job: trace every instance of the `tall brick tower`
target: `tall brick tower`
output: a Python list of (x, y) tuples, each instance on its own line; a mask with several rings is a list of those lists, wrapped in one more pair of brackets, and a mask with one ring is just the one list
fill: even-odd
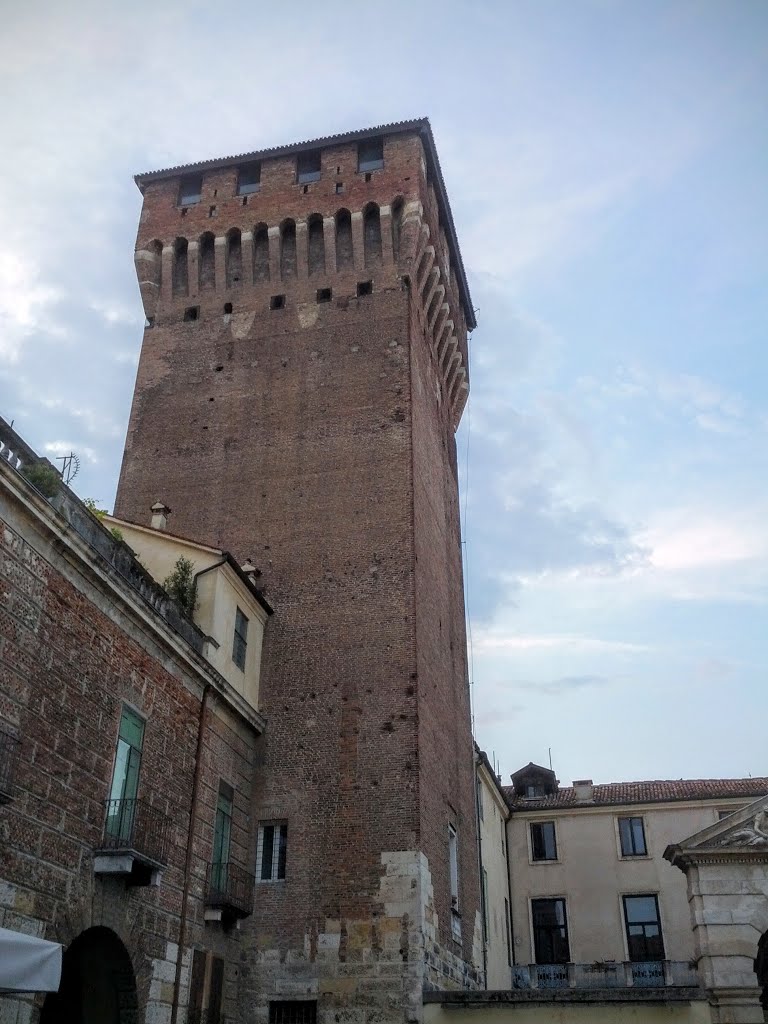
[[(254, 858), (261, 857), (255, 911), (241, 931), (242, 966), (236, 982), (243, 1018), (267, 1022), (270, 1002), (316, 998), (321, 1021), (339, 1021), (340, 1006), (355, 1020), (418, 1020), (423, 990), (481, 985), (480, 903), (454, 433), (468, 395), (467, 331), (474, 327), (473, 309), (429, 121), (417, 120), (137, 176), (144, 199), (135, 259), (147, 318), (115, 514), (141, 523), (157, 498), (173, 507), (172, 529), (253, 560), (275, 611), (265, 642), (261, 706), (268, 722), (252, 822)], [(284, 862), (264, 870), (262, 845), (287, 836)]]

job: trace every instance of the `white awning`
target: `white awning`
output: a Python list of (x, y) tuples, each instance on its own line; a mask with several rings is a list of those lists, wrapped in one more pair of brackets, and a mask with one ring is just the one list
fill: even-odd
[(62, 962), (62, 945), (15, 931), (0, 928), (0, 991), (31, 992), (53, 992), (58, 991), (61, 976)]

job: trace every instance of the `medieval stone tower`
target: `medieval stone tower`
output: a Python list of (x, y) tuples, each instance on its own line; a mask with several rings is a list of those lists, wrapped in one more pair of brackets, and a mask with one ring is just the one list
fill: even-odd
[(244, 1020), (268, 1021), (277, 1001), (301, 1001), (323, 1021), (417, 1020), (423, 990), (481, 984), (480, 901), (454, 434), (468, 395), (467, 338), (475, 319), (430, 124), (418, 120), (137, 176), (144, 198), (135, 261), (147, 319), (116, 507), (117, 516), (143, 523), (157, 498), (173, 508), (172, 530), (253, 560), (275, 613), (266, 632), (261, 703), (267, 722), (259, 780), (248, 822), (254, 859), (265, 835), (283, 848), (269, 879), (257, 882), (254, 914), (240, 930), (241, 963), (228, 968)]

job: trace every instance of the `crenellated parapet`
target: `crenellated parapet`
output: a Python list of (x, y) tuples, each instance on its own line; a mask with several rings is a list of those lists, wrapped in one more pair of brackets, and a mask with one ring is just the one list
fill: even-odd
[(345, 310), (350, 300), (406, 287), (410, 295), (413, 326), (427, 344), (440, 386), (441, 400), (449, 406), (454, 427), (458, 425), (468, 394), (467, 331), (475, 322), (449, 208), (434, 157), (430, 154), (431, 136), (405, 133), (360, 142), (344, 141), (314, 149), (304, 145), (295, 152), (277, 150), (140, 176), (136, 179), (145, 197), (134, 260), (148, 328), (245, 312), (262, 315), (323, 302)]

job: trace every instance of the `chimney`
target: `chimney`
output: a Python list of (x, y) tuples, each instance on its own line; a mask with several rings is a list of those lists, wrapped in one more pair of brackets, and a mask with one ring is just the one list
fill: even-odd
[(575, 792), (576, 803), (587, 803), (593, 801), (593, 779), (587, 779), (585, 780), (574, 780), (572, 785)]
[(152, 516), (151, 519), (151, 528), (156, 530), (163, 531), (167, 529), (167, 518), (171, 513), (171, 509), (162, 502), (158, 500), (151, 507)]
[(249, 579), (251, 583), (255, 583), (256, 579), (261, 576), (261, 572), (257, 567), (253, 565), (250, 559), (247, 559), (241, 566), (242, 571)]

